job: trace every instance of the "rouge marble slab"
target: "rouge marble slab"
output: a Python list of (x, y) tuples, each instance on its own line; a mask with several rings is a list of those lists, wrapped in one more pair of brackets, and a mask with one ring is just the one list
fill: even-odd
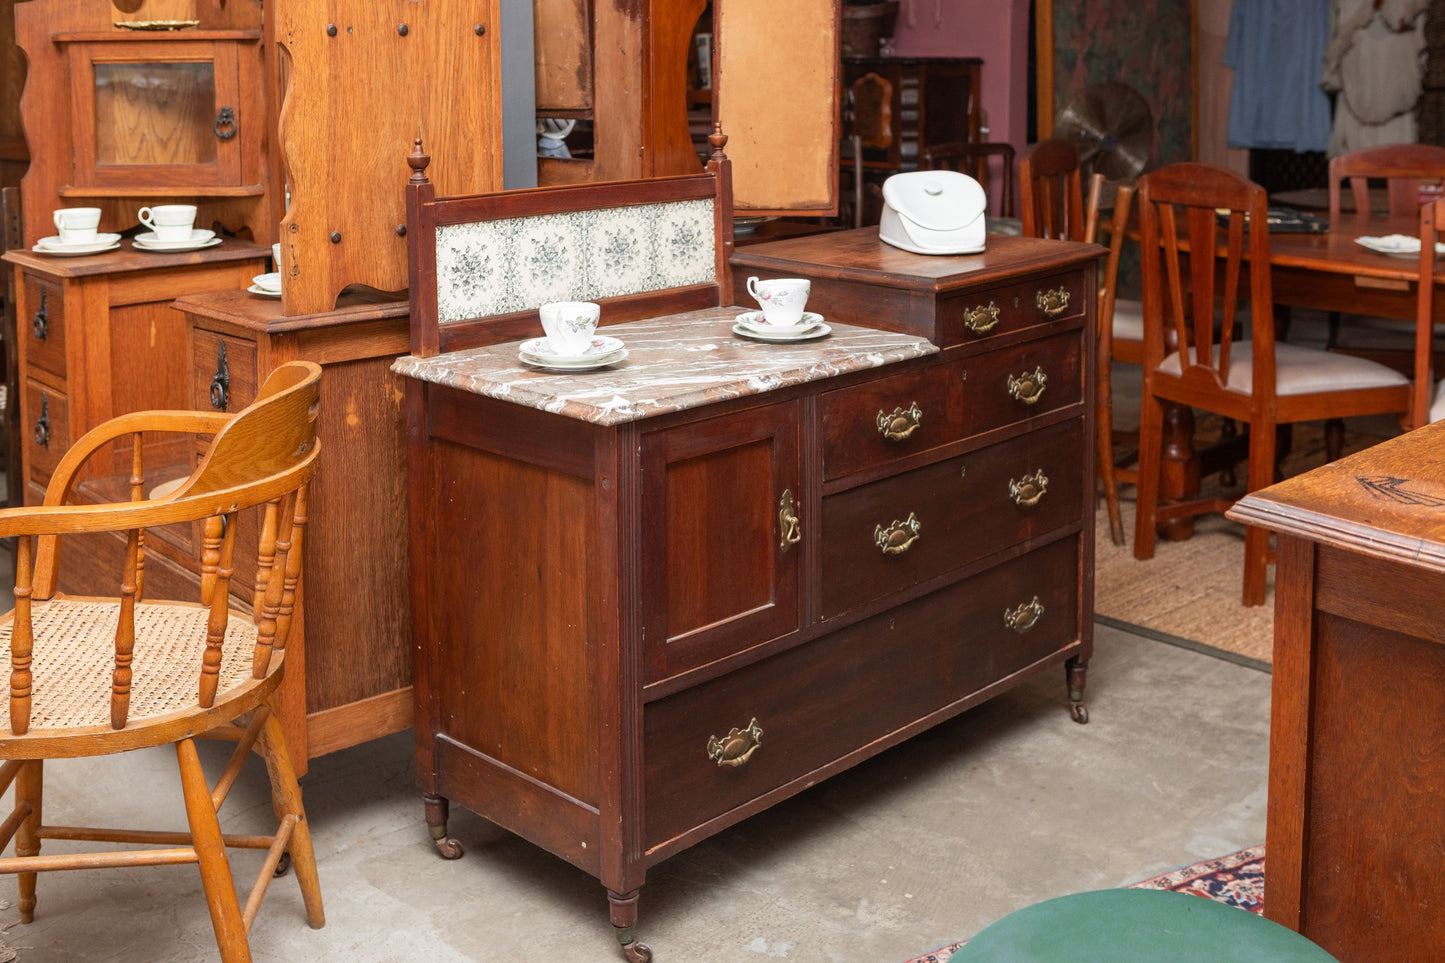
[(404, 376), (603, 425), (614, 425), (935, 354), (941, 349), (921, 337), (829, 322), (831, 333), (822, 339), (797, 343), (764, 343), (733, 334), (732, 325), (745, 308), (731, 305), (600, 327), (599, 332), (622, 340), (629, 355), (616, 365), (587, 372), (556, 372), (532, 368), (520, 361), (518, 348), (526, 339), (427, 357), (403, 356), (391, 368)]

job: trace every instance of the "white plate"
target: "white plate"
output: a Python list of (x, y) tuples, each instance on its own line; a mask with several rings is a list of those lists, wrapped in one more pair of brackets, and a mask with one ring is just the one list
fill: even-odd
[(831, 328), (822, 322), (809, 326), (799, 331), (782, 334), (776, 329), (769, 331), (761, 331), (750, 328), (740, 323), (736, 323), (732, 329), (735, 334), (750, 339), (773, 343), (790, 343), (807, 341), (828, 336), (831, 332)]
[(57, 235), (39, 239), (33, 249), (39, 252), (53, 255), (72, 256), (102, 252), (119, 247), (120, 234), (98, 233), (94, 240), (81, 243), (62, 243)]
[[(1420, 242), (1418, 237), (1400, 234), (1379, 237), (1363, 236), (1355, 238), (1356, 243), (1372, 251), (1388, 256), (1403, 258), (1418, 258), (1420, 251)], [(1445, 243), (1436, 243), (1436, 257), (1445, 256)]]
[(209, 248), (220, 244), (223, 239), (219, 237), (213, 237), (200, 243), (180, 242), (142, 242), (138, 236), (133, 242), (135, 249), (156, 253), (176, 253)]
[(136, 235), (134, 240), (145, 246), (157, 249), (199, 245), (215, 237), (215, 232), (211, 230), (199, 229), (193, 229), (189, 238), (174, 240), (162, 240), (153, 232), (143, 232)]
[(579, 372), (593, 370), (619, 363), (627, 358), (629, 352), (625, 349), (620, 349), (605, 355), (601, 355), (595, 360), (588, 362), (561, 364), (550, 363), (534, 356), (520, 355), (520, 360), (527, 365), (546, 370), (562, 372)]
[(282, 295), (281, 290), (270, 290), (258, 287), (254, 284), (245, 289), (250, 293), (266, 297), (279, 299)]
[(547, 338), (536, 338), (525, 342), (519, 346), (519, 355), (526, 361), (553, 367), (590, 366), (598, 364), (613, 355), (623, 350), (623, 342), (614, 337), (595, 336), (591, 345), (585, 352), (575, 355), (564, 355), (557, 352), (551, 346)]
[(253, 285), (268, 291), (272, 291), (279, 293), (281, 289), (281, 276), (278, 271), (259, 275), (253, 277)]
[(799, 324), (790, 328), (781, 328), (765, 321), (762, 310), (752, 310), (739, 315), (735, 320), (736, 324), (757, 334), (779, 336), (791, 341), (802, 336), (804, 332), (809, 331), (823, 322), (822, 316), (814, 312), (804, 311)]

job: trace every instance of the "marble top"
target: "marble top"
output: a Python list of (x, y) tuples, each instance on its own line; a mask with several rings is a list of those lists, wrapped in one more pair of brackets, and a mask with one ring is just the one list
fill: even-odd
[(603, 425), (614, 425), (935, 354), (940, 348), (916, 336), (828, 322), (832, 333), (818, 340), (784, 344), (754, 341), (735, 334), (730, 329), (743, 308), (735, 306), (706, 309), (601, 327), (598, 332), (623, 341), (629, 356), (615, 365), (589, 372), (556, 372), (530, 367), (519, 360), (519, 345), (526, 339), (421, 358), (409, 355), (397, 359), (391, 370), (412, 378)]

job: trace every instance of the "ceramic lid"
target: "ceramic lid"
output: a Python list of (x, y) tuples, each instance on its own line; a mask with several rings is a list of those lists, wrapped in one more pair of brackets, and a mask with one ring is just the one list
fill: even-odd
[(956, 231), (984, 215), (987, 203), (985, 192), (976, 180), (962, 173), (946, 170), (930, 170), (896, 174), (885, 180), (882, 189), (885, 202), (910, 221), (931, 231)]

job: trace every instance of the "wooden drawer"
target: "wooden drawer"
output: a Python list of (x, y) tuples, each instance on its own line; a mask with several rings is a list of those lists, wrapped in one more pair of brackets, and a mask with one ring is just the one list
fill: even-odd
[(822, 616), (828, 619), (860, 605), (933, 578), (1026, 539), (1078, 521), (1082, 506), (1083, 421), (1071, 420), (1060, 425), (824, 498), (822, 509)]
[[(907, 605), (644, 707), (646, 848), (650, 850), (881, 739), (1063, 649), (1078, 638), (1078, 541), (1069, 537)], [(732, 728), (747, 729), (754, 719), (762, 733), (757, 749), (742, 766), (721, 766), (708, 757), (710, 739), (726, 737)], [(1006, 618), (1021, 607), (1025, 612), (1010, 629)]]
[(931, 449), (958, 439), (962, 432), (961, 365), (932, 365), (890, 377), (877, 379), (852, 387), (823, 393), (820, 400), (823, 447), (824, 475), (828, 480)]
[(59, 380), (66, 377), (66, 332), (64, 294), (61, 285), (49, 283), (27, 273), (24, 277), (25, 294), (24, 301), (26, 317), (17, 318), (18, 336), (24, 340), (27, 365), (55, 375)]
[(30, 479), (39, 485), (44, 486), (71, 444), (68, 399), (66, 394), (27, 379), (25, 384), (21, 423), (19, 427), (24, 451), (24, 461), (28, 469)]
[(255, 342), (195, 327), (193, 334), (192, 358), (194, 367), (191, 382), (191, 406), (196, 409), (238, 412), (254, 400), (258, 389), (257, 348)]
[(1085, 271), (1075, 271), (966, 294), (939, 303), (936, 344), (964, 344), (1082, 316), (1086, 308)]
[(967, 437), (1079, 403), (1083, 400), (1084, 370), (1082, 360), (1082, 332), (1077, 329), (1067, 333), (1019, 344), (968, 359), (957, 376), (962, 383), (961, 437)]

